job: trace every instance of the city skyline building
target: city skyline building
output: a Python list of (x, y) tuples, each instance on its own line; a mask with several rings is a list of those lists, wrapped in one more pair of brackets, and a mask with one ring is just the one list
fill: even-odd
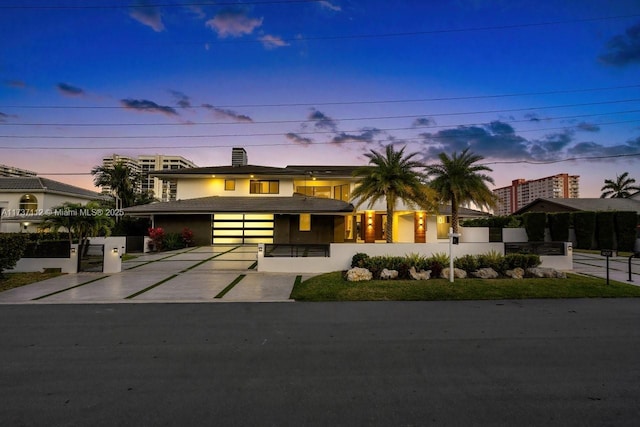
[(495, 215), (508, 215), (514, 212), (539, 198), (579, 198), (579, 176), (564, 173), (554, 175), (532, 180), (519, 179), (513, 180), (511, 185), (492, 190), (498, 199)]

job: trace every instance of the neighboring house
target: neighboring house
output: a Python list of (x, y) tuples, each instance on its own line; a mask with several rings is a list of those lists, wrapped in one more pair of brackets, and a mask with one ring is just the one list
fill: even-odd
[(636, 211), (640, 216), (640, 199), (624, 198), (589, 198), (567, 199), (556, 199), (542, 198), (534, 201), (513, 213), (517, 215), (529, 212), (564, 212), (587, 211)]
[(35, 232), (42, 221), (43, 215), (50, 213), (52, 208), (67, 202), (84, 204), (93, 200), (110, 200), (110, 197), (82, 188), (45, 178), (35, 176), (33, 177), (0, 177), (0, 232)]
[[(356, 210), (349, 200), (356, 181), (352, 174), (358, 166), (299, 166), (274, 167), (249, 165), (245, 149), (233, 148), (231, 165), (160, 171), (151, 174), (163, 180), (175, 180), (177, 184), (177, 201), (136, 206), (125, 209), (126, 214), (151, 218), (155, 227), (162, 227), (168, 232), (181, 232), (185, 226), (193, 230), (197, 245), (230, 243), (321, 244), (334, 242), (385, 241), (386, 207), (384, 200), (369, 209), (364, 205)], [(415, 243), (432, 242), (447, 238), (450, 220), (448, 207), (444, 207), (439, 215), (432, 215), (404, 207), (401, 202), (394, 215), (394, 241)], [(469, 209), (461, 209), (461, 217), (485, 216), (489, 214)]]

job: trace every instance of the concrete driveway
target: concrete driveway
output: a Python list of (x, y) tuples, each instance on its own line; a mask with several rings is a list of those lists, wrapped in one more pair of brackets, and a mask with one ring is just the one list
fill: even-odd
[(290, 301), (289, 297), (298, 274), (259, 273), (255, 270), (257, 259), (257, 246), (223, 246), (219, 245), (210, 247), (200, 247), (160, 253), (146, 254), (123, 263), (121, 273), (112, 274), (94, 273), (82, 273), (65, 275), (0, 293), (0, 303), (81, 303), (148, 302), (273, 302)]

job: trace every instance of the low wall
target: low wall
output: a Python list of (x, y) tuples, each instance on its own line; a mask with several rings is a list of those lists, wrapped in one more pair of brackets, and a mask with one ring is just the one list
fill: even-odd
[(6, 272), (11, 273), (34, 272), (42, 272), (47, 268), (60, 268), (63, 273), (77, 273), (78, 258), (78, 244), (72, 244), (70, 256), (69, 258), (21, 258), (13, 269), (6, 270)]
[[(258, 245), (258, 271), (263, 272), (294, 273), (311, 273), (315, 274), (346, 270), (351, 267), (351, 260), (356, 253), (365, 253), (370, 256), (402, 256), (414, 253), (429, 257), (436, 253), (444, 253), (449, 254), (449, 243), (439, 243), (415, 244), (413, 243), (371, 244), (331, 243), (330, 248), (330, 257), (264, 257), (264, 244)], [(501, 241), (496, 243), (462, 243), (458, 245), (452, 245), (452, 255), (454, 259), (467, 254), (476, 255), (494, 251), (504, 254), (504, 245)], [(567, 242), (565, 248), (565, 256), (541, 256), (541, 267), (553, 268), (564, 271), (569, 271), (573, 269), (573, 255), (571, 242)]]
[(111, 252), (114, 248), (118, 248), (118, 251), (121, 255), (126, 253), (126, 236), (112, 236), (108, 237), (92, 237), (89, 239), (91, 244), (105, 245), (105, 251), (110, 250)]

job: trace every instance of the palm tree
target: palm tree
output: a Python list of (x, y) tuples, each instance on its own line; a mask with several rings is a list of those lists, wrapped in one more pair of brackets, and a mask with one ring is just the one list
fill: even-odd
[(137, 193), (136, 189), (141, 179), (141, 175), (133, 170), (123, 162), (119, 162), (111, 166), (96, 166), (91, 170), (91, 174), (94, 175), (94, 184), (97, 186), (106, 186), (110, 187), (113, 194), (120, 200), (122, 208), (133, 206), (135, 203)]
[(640, 191), (640, 186), (633, 185), (637, 180), (628, 177), (628, 172), (624, 172), (621, 176), (616, 175), (615, 181), (608, 179), (604, 180), (605, 185), (601, 189), (602, 193), (600, 198), (627, 198), (636, 192)]
[(487, 166), (474, 164), (484, 158), (469, 152), (468, 147), (458, 155), (455, 151), (450, 159), (445, 153), (439, 153), (440, 164), (426, 166), (427, 177), (433, 177), (430, 185), (439, 195), (442, 202), (451, 202), (452, 229), (455, 234), (458, 230), (458, 216), (459, 206), (464, 203), (471, 202), (481, 207), (495, 207), (496, 200), (491, 190), (487, 187), (486, 182), (493, 184), (493, 178), (480, 172), (492, 172)]
[(423, 164), (412, 159), (419, 153), (414, 153), (404, 156), (405, 146), (399, 151), (395, 151), (392, 145), (387, 145), (385, 155), (373, 150), (364, 155), (369, 158), (369, 166), (364, 166), (356, 169), (352, 174), (358, 178), (355, 189), (352, 193), (351, 197), (357, 207), (368, 199), (370, 208), (379, 200), (384, 198), (386, 202), (387, 219), (385, 232), (387, 243), (393, 243), (393, 216), (398, 200), (401, 200), (411, 207), (418, 206), (429, 211), (433, 211), (433, 193), (424, 182), (425, 175), (416, 169), (423, 168)]
[(113, 223), (113, 219), (105, 214), (106, 210), (97, 202), (92, 201), (84, 205), (77, 203), (66, 202), (51, 209), (52, 213), (43, 217), (44, 220), (40, 227), (42, 229), (48, 229), (56, 233), (61, 228), (68, 230), (70, 244), (77, 238), (80, 246), (83, 246), (88, 238), (103, 233), (109, 236)]

